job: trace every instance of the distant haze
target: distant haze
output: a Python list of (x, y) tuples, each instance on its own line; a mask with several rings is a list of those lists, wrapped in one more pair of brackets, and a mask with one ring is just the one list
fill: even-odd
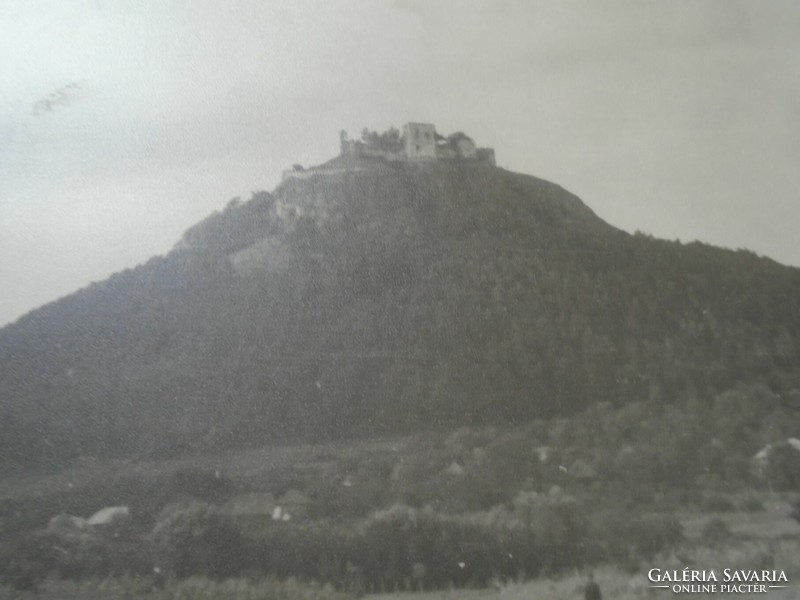
[(272, 1), (196, 2), (75, 0), (70, 2), (5, 0), (0, 15), (0, 325), (34, 308), (170, 249), (185, 229), (234, 197), (273, 187), (291, 163), (318, 164), (337, 153), (340, 128), (356, 136), (363, 126), (380, 130), (412, 120), (435, 123), (441, 133), (463, 130), (481, 145), (495, 147), (499, 166), (552, 180), (578, 195), (603, 219), (628, 231), (641, 230), (657, 236), (752, 250), (786, 264), (799, 266), (800, 105), (800, 4), (795, 0), (511, 1)]

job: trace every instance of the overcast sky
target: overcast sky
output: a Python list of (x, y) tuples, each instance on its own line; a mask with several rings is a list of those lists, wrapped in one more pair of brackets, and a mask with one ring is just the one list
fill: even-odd
[(629, 231), (641, 230), (659, 237), (748, 249), (800, 267), (800, 34), (800, 3), (796, 0), (495, 0), (482, 2), (414, 0), (185, 0), (2, 0), (0, 18), (0, 324), (110, 274), (169, 251), (185, 229), (234, 197), (273, 187), (291, 163), (318, 164), (338, 153), (338, 130), (384, 129), (411, 121), (433, 122), (442, 134), (463, 130), (480, 144), (495, 147), (499, 166), (551, 180), (574, 192), (604, 220)]

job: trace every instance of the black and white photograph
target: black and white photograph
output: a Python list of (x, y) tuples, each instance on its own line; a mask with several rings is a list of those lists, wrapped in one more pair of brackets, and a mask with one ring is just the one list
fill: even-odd
[(800, 599), (800, 2), (785, 0), (5, 0), (0, 3), (0, 600), (668, 600), (676, 597)]

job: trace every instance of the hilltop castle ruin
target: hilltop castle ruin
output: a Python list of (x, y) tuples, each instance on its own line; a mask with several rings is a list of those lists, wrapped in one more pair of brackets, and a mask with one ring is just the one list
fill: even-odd
[(457, 132), (446, 137), (437, 133), (433, 124), (425, 123), (405, 123), (401, 137), (396, 130), (390, 130), (381, 135), (365, 133), (360, 140), (350, 140), (346, 131), (342, 131), (340, 135), (341, 156), (369, 157), (382, 158), (390, 161), (419, 162), (442, 160), (455, 160), (459, 159), (474, 160), (495, 165), (495, 157), (493, 148), (477, 148), (473, 140), (462, 132)]
[(495, 166), (495, 156), (493, 148), (478, 148), (470, 137), (461, 132), (457, 132), (445, 137), (437, 133), (433, 124), (425, 123), (405, 123), (402, 134), (399, 130), (392, 128), (381, 134), (365, 129), (360, 140), (349, 139), (347, 132), (342, 130), (340, 134), (340, 156), (323, 165), (306, 169), (297, 164), (292, 170), (283, 171), (282, 180), (307, 179), (314, 176), (349, 172), (362, 170), (366, 167), (356, 161), (361, 158), (418, 164), (432, 163), (438, 161), (470, 161)]

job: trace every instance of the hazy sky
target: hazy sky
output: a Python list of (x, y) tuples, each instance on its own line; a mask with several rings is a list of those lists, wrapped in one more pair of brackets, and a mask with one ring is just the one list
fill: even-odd
[(581, 197), (601, 218), (626, 230), (751, 250), (800, 267), (800, 34), (800, 3), (796, 0), (495, 0), (482, 2), (418, 0), (207, 0), (2, 0), (0, 16), (0, 325), (33, 308), (170, 249), (185, 229), (236, 196), (248, 199), (252, 191), (273, 188), (291, 163), (316, 164), (338, 153), (338, 130), (383, 129), (410, 121), (432, 122), (445, 134), (462, 129), (482, 145), (495, 146), (499, 166), (553, 180)]

